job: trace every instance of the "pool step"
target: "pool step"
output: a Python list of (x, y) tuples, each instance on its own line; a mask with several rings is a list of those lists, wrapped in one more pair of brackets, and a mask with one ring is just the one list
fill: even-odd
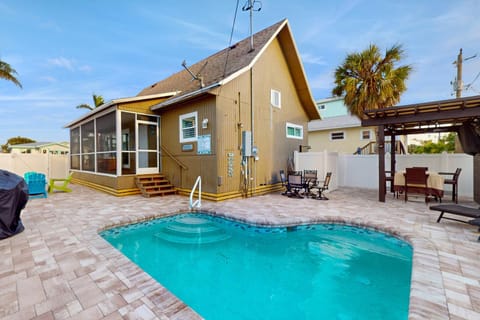
[(184, 217), (175, 221), (170, 225), (163, 228), (157, 233), (153, 237), (175, 243), (188, 244), (200, 244), (213, 243), (225, 240), (231, 237), (223, 229), (217, 226), (209, 220), (196, 217)]

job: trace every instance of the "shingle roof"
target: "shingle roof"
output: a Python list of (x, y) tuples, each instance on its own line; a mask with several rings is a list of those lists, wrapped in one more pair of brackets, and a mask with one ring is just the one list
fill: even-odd
[[(254, 51), (250, 51), (250, 38), (247, 38), (204, 59), (188, 67), (195, 75), (200, 71), (203, 78), (204, 87), (208, 87), (232, 75), (236, 72), (249, 65), (255, 58), (272, 37), (287, 20), (285, 19), (253, 35)], [(190, 92), (201, 89), (200, 81), (191, 81), (192, 77), (187, 70), (182, 70), (169, 77), (143, 89), (137, 96), (149, 95), (166, 92), (180, 91), (182, 96)]]
[(340, 116), (325, 118), (321, 120), (313, 120), (308, 123), (308, 132), (317, 131), (337, 129), (357, 127), (361, 127), (361, 122), (359, 118), (355, 116), (349, 115)]

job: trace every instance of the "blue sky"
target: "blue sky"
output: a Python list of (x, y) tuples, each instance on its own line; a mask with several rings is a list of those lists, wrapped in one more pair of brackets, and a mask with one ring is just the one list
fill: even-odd
[[(134, 96), (144, 88), (182, 69), (181, 64), (184, 59), (189, 65), (228, 46), (237, 0), (221, 0), (186, 1), (178, 0), (102, 0), (65, 1), (61, 0), (0, 0), (0, 59), (9, 63), (18, 73), (23, 89), (19, 89), (12, 83), (0, 79), (0, 145), (13, 136), (21, 136), (40, 141), (68, 141), (68, 130), (62, 127), (86, 113), (86, 109), (75, 109), (77, 105), (84, 103), (92, 104), (92, 93), (100, 94), (107, 100)], [(330, 97), (333, 86), (333, 72), (348, 53), (364, 50), (371, 42), (384, 49), (398, 43), (402, 44), (406, 53), (404, 63), (412, 65), (413, 71), (407, 83), (408, 90), (402, 97), (401, 104), (453, 98), (451, 82), (456, 76), (455, 60), (461, 47), (465, 58), (478, 54), (476, 58), (465, 61), (463, 65), (463, 78), (466, 85), (475, 80), (463, 96), (480, 94), (480, 79), (474, 80), (480, 71), (480, 1), (418, 0), (389, 1), (385, 0), (288, 1), (284, 0), (261, 0), (261, 11), (254, 13), (254, 32), (258, 31), (283, 19), (288, 18), (315, 99)], [(249, 14), (240, 10), (247, 0), (241, 0), (233, 34), (233, 43), (247, 37), (249, 32)]]

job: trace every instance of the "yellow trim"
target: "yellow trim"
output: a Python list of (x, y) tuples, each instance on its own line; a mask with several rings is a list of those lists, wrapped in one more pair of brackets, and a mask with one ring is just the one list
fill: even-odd
[[(217, 194), (212, 193), (202, 192), (202, 199), (213, 201), (222, 201), (231, 199), (249, 197), (262, 195), (274, 192), (282, 191), (284, 188), (280, 183), (272, 185), (259, 186), (253, 190), (249, 191), (247, 195), (239, 191), (229, 192)], [(124, 189), (119, 190), (108, 187), (91, 182), (86, 181), (78, 179), (72, 178), (71, 183), (81, 185), (119, 197), (126, 196), (141, 194), (140, 190), (138, 188)], [(177, 188), (177, 194), (184, 196), (189, 196), (191, 191), (190, 189), (185, 189)], [(196, 197), (199, 193), (195, 193)]]
[(138, 188), (124, 189), (115, 189), (91, 182), (74, 178), (72, 178), (72, 183), (81, 185), (86, 186), (93, 189), (107, 193), (111, 195), (120, 197), (121, 196), (125, 196), (141, 194), (140, 190)]
[[(278, 183), (273, 185), (269, 185), (259, 186), (253, 190), (249, 191), (247, 195), (239, 191), (228, 192), (224, 193), (216, 194), (212, 193), (202, 192), (202, 199), (214, 201), (222, 201), (231, 199), (249, 197), (262, 195), (274, 192), (282, 191), (284, 188), (281, 183)], [(189, 196), (191, 191), (191, 190), (187, 189), (177, 188), (178, 195)], [(195, 192), (195, 195), (198, 196), (198, 192)]]

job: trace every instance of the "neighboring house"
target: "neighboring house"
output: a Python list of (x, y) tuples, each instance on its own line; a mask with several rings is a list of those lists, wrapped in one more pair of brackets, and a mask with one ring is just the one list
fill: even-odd
[(375, 138), (375, 127), (365, 128), (361, 126), (361, 121), (356, 116), (352, 116), (349, 112), (343, 101), (343, 97), (332, 97), (334, 98), (321, 99), (316, 102), (319, 113), (321, 114), (322, 120), (314, 120), (308, 123), (308, 143), (312, 151), (327, 151), (353, 154), (360, 148), (370, 151), (370, 145), (373, 153)]
[(69, 142), (62, 142), (58, 143), (52, 142), (35, 142), (33, 143), (17, 144), (13, 145), (9, 145), (9, 149), (11, 150), (11, 153), (28, 153), (47, 154), (45, 153), (54, 154), (69, 154)]
[(281, 188), (279, 170), (286, 169), (294, 151), (307, 142), (307, 123), (319, 117), (287, 19), (253, 35), (253, 50), (250, 46), (250, 38), (245, 39), (173, 75), (142, 90), (136, 97), (114, 100), (67, 125), (71, 134), (71, 164), (75, 181), (118, 195), (135, 193), (135, 176), (145, 174), (163, 172), (182, 195), (189, 193), (198, 176), (202, 176), (202, 197), (217, 200), (269, 192)]
[[(376, 153), (376, 138), (375, 127), (362, 127), (361, 122), (359, 118), (350, 114), (344, 103), (343, 97), (332, 97), (334, 98), (321, 99), (316, 102), (318, 110), (321, 116), (322, 120), (314, 120), (309, 122), (308, 127), (308, 143), (310, 147), (310, 151), (326, 151), (350, 154), (358, 153), (363, 154), (369, 154)], [(387, 151), (389, 152), (390, 144), (386, 144)], [(390, 138), (386, 136), (386, 141)]]

